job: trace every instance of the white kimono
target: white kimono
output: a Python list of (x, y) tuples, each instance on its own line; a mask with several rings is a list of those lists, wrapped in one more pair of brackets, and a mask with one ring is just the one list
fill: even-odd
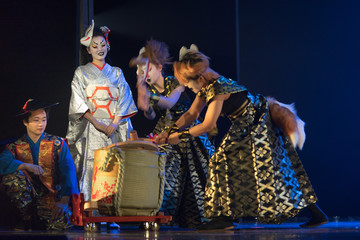
[[(91, 190), (94, 155), (94, 150), (109, 145), (113, 143), (126, 141), (132, 128), (130, 117), (138, 112), (133, 99), (131, 90), (125, 79), (121, 68), (109, 66), (107, 63), (102, 70), (98, 69), (94, 64), (89, 63), (77, 68), (71, 85), (72, 93), (69, 109), (69, 124), (66, 138), (67, 137), (71, 154), (74, 160), (78, 179), (80, 192), (84, 193), (85, 201), (91, 200)], [(120, 116), (123, 118), (120, 122), (117, 130), (111, 137), (107, 137), (104, 133), (97, 131), (90, 122), (82, 117), (88, 110), (98, 121), (103, 123), (108, 126), (113, 120), (114, 116)]]

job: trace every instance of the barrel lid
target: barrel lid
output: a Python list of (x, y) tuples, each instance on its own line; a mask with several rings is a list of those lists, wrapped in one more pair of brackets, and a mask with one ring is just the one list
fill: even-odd
[(119, 142), (115, 143), (101, 149), (106, 149), (111, 148), (116, 146), (122, 149), (135, 149), (144, 150), (159, 151), (159, 150), (156, 144), (152, 143), (151, 139), (147, 138), (138, 138), (138, 139), (133, 141)]

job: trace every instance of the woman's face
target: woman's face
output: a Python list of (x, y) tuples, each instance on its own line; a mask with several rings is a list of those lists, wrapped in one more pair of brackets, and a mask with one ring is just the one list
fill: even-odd
[(96, 36), (94, 37), (93, 37), (90, 45), (87, 49), (89, 54), (91, 54), (93, 59), (93, 60), (104, 61), (108, 51), (107, 44), (105, 38), (101, 36)]
[(200, 77), (196, 80), (189, 80), (188, 82), (184, 82), (184, 86), (189, 88), (191, 90), (196, 94), (205, 86), (205, 81), (203, 81), (203, 77)]
[(150, 63), (149, 68), (148, 76), (146, 80), (145, 80), (148, 85), (152, 85), (157, 83), (161, 78), (162, 80), (162, 65), (157, 65)]

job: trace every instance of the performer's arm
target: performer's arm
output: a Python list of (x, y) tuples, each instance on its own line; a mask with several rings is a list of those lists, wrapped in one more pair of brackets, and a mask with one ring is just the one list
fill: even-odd
[(204, 121), (201, 123), (189, 129), (190, 134), (193, 136), (199, 136), (212, 130), (216, 127), (216, 123), (220, 115), (223, 105), (224, 100), (226, 97), (226, 95), (219, 95), (215, 97), (214, 98), (209, 105), (205, 115)]
[(194, 101), (188, 111), (183, 114), (175, 123), (178, 128), (181, 129), (186, 127), (189, 125), (198, 118), (201, 112), (205, 106), (206, 105), (205, 101), (200, 98), (197, 95)]
[(155, 110), (154, 112), (153, 106), (149, 104), (147, 110), (144, 110), (144, 114), (147, 119), (151, 120), (155, 119), (156, 115)]
[(184, 86), (179, 86), (174, 89), (169, 96), (170, 97), (166, 97), (151, 93), (148, 91), (145, 83), (142, 83), (137, 85), (138, 93), (138, 106), (142, 111), (143, 109), (145, 117), (151, 120), (153, 120), (156, 116), (156, 115), (153, 108), (149, 103), (150, 98), (158, 107), (165, 109), (170, 109), (176, 104), (180, 97), (182, 92), (184, 91)]
[(0, 175), (3, 175), (12, 173), (16, 171), (16, 170), (20, 170), (19, 168), (23, 163), (23, 162), (16, 159), (15, 158), (11, 151), (7, 148), (5, 148), (5, 149), (0, 155)]
[(108, 127), (107, 125), (106, 132), (105, 130), (106, 135), (110, 137), (118, 128), (120, 122), (122, 118), (121, 116), (116, 116), (112, 122)]
[(12, 173), (18, 170), (25, 170), (36, 175), (41, 175), (45, 172), (44, 171), (41, 166), (36, 165), (28, 163), (25, 163), (19, 160), (15, 159), (15, 158), (11, 151), (7, 148), (5, 148), (5, 149), (0, 155), (0, 175), (4, 175)]
[(22, 163), (18, 168), (17, 170), (25, 170), (36, 175), (42, 175), (44, 172), (43, 168), (41, 166), (27, 163)]
[(170, 97), (167, 97), (159, 96), (159, 100), (157, 104), (159, 107), (167, 109), (170, 109), (176, 104), (180, 97), (182, 92), (184, 91), (184, 86), (180, 86), (182, 85), (179, 86), (173, 90), (169, 96)]
[(139, 75), (138, 74), (138, 79), (137, 90), (138, 94), (137, 99), (137, 104), (139, 109), (143, 110), (144, 114), (144, 116), (148, 119), (152, 120), (155, 119), (156, 115), (152, 105), (150, 105), (149, 101), (150, 97), (150, 93), (147, 88), (145, 83), (140, 81), (139, 79), (143, 77)]
[(160, 135), (155, 138), (155, 142), (158, 144), (163, 144), (167, 142), (168, 138), (169, 132), (171, 133), (173, 128), (178, 129), (182, 129), (186, 127), (196, 120), (207, 103), (199, 97), (197, 95), (194, 101), (188, 111), (183, 114), (175, 123), (173, 127), (172, 127), (166, 131), (163, 131)]
[(222, 94), (224, 95), (219, 95), (215, 96), (208, 106), (208, 108), (206, 112), (204, 121), (200, 124), (197, 125), (193, 127), (188, 130), (177, 132), (174, 133), (169, 136), (168, 141), (171, 144), (177, 144), (179, 143), (181, 138), (187, 138), (191, 136), (199, 136), (210, 131), (216, 127), (216, 123), (220, 115), (223, 105), (224, 100), (228, 99), (230, 95), (231, 94)]
[(91, 111), (86, 111), (84, 115), (82, 116), (91, 123), (98, 131), (106, 133), (107, 126), (104, 124), (98, 121), (90, 112)]

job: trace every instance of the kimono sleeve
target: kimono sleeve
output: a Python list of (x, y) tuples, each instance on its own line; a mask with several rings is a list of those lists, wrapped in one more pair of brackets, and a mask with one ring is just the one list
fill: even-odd
[(123, 119), (128, 118), (136, 114), (138, 110), (133, 99), (132, 93), (130, 88), (124, 77), (122, 70), (118, 68), (119, 79), (119, 83), (118, 87), (119, 91), (119, 97), (118, 104), (116, 108), (116, 116), (121, 116)]
[(86, 99), (85, 91), (85, 87), (86, 87), (83, 81), (83, 75), (82, 71), (80, 67), (78, 67), (75, 72), (71, 86), (72, 93), (71, 96), (69, 108), (69, 120), (72, 121), (78, 120), (89, 108)]
[(4, 175), (9, 174), (15, 172), (20, 165), (24, 163), (23, 162), (19, 160), (15, 159), (15, 157), (12, 153), (8, 148), (4, 148), (6, 149), (1, 153), (0, 154), (0, 175)]
[(62, 196), (70, 196), (74, 193), (79, 193), (75, 167), (74, 163), (72, 158), (67, 144), (65, 140), (62, 143), (59, 160), (60, 177), (61, 195)]

